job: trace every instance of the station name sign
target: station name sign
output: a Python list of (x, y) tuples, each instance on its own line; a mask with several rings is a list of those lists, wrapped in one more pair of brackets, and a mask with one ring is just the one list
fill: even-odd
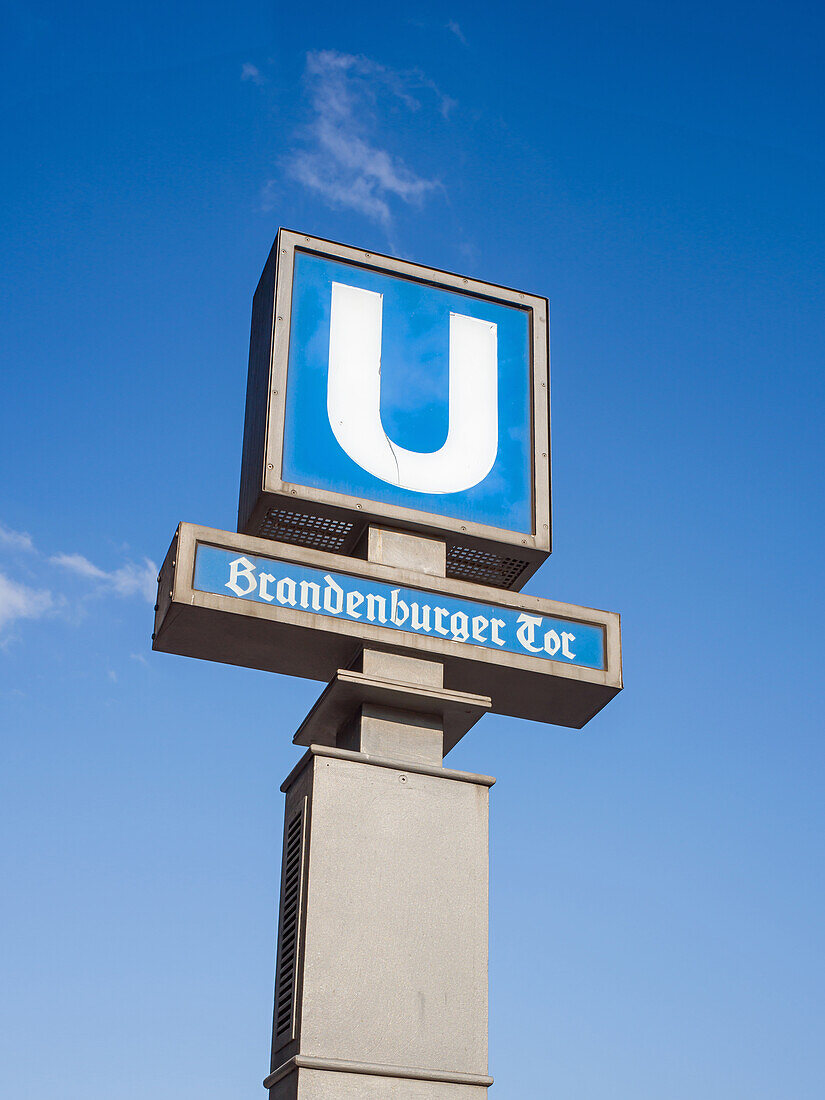
[(155, 650), (329, 682), (341, 671), (354, 668), (365, 645), (442, 663), (445, 689), (490, 698), (492, 712), (580, 729), (622, 688), (620, 622), (617, 614), (402, 569), (359, 558), (181, 523), (161, 570), (153, 646)]
[(197, 546), (193, 587), (199, 591), (224, 595), (228, 593), (240, 600), (285, 607), (351, 622), (366, 622), (421, 636), (438, 637), (491, 650), (531, 655), (594, 669), (605, 668), (604, 627), (545, 616), (484, 601), (458, 598), (435, 592), (314, 568), (265, 556), (248, 556), (211, 545)]

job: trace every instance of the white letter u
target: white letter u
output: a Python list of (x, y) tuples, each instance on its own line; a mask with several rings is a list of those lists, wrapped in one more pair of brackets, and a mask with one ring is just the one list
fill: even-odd
[(332, 293), (327, 406), (330, 424), (337, 440), (349, 457), (365, 470), (388, 483), (421, 493), (452, 493), (469, 489), (485, 478), (495, 463), (498, 445), (497, 374), (497, 324), (450, 312), (449, 351), (449, 409), (447, 438), (440, 450), (425, 453), (410, 451), (391, 441), (382, 427), (380, 411), (380, 389), (383, 295), (337, 282), (332, 284)]

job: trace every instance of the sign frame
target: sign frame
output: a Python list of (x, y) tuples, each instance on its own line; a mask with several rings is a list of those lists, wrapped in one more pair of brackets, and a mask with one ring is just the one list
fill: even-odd
[[(352, 555), (369, 524), (384, 524), (402, 530), (439, 535), (447, 540), (448, 576), (519, 590), (552, 551), (549, 373), (549, 304), (546, 298), (281, 228), (270, 254), (253, 300), (253, 310), (238, 522), (239, 532)], [(284, 442), (292, 312), (292, 295), (296, 253), (302, 252), (523, 310), (527, 313), (530, 353), (531, 476), (530, 483), (532, 530), (524, 532), (300, 484), (284, 480)]]

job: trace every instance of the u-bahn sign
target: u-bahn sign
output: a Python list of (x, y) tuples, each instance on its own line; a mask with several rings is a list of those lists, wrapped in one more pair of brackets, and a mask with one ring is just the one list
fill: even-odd
[[(550, 497), (547, 300), (281, 229), (254, 297), (238, 534), (181, 524), (160, 575), (154, 649), (326, 681), (352, 672), (365, 646), (442, 663), (446, 691), (464, 693), (497, 713), (580, 728), (622, 688), (619, 616), (518, 594), (520, 587), (550, 551)], [(370, 530), (427, 536), (405, 542), (431, 543), (441, 549), (437, 576), (413, 571), (412, 559), (368, 560)]]
[(548, 341), (548, 302), (542, 298), (281, 229), (254, 298), (238, 531), (346, 554), (354, 550), (370, 522), (439, 535), (447, 540), (447, 575), (518, 590), (551, 551)]
[(153, 639), (155, 650), (322, 681), (326, 685), (292, 738), (308, 750), (282, 786), (286, 802), (270, 1072), (263, 1082), (271, 1100), (480, 1095), (493, 1083), (487, 1065), (488, 797), (493, 778), (443, 767), (444, 757), (486, 712), (581, 729), (622, 687), (619, 615), (521, 594), (520, 589), (550, 551), (548, 305), (545, 299), (281, 230), (254, 298), (238, 534), (181, 523), (160, 570)]

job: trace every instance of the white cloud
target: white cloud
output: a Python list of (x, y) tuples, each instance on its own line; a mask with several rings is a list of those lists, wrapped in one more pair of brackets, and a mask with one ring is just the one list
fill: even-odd
[(81, 576), (92, 579), (107, 579), (108, 575), (83, 556), (79, 554), (70, 554), (60, 553), (49, 558), (50, 563), (67, 569)]
[(145, 558), (142, 564), (128, 562), (118, 569), (108, 572), (98, 567), (83, 555), (61, 553), (50, 557), (50, 562), (87, 579), (99, 582), (102, 587), (107, 588), (121, 596), (139, 595), (151, 603), (155, 603), (157, 584), (157, 567), (150, 559)]
[[(75, 617), (83, 611), (83, 597), (63, 592), (59, 570), (73, 574), (91, 585), (91, 595), (112, 595), (125, 598), (135, 596), (153, 604), (156, 600), (157, 580), (157, 566), (146, 557), (141, 562), (126, 561), (118, 568), (107, 572), (81, 554), (60, 553), (47, 557), (35, 547), (31, 536), (0, 525), (0, 555), (16, 560), (13, 571), (0, 569), (0, 648), (7, 642), (8, 628), (17, 621), (40, 619), (49, 614)], [(42, 584), (45, 563), (58, 567), (48, 572), (48, 588), (30, 585), (16, 578), (22, 565), (24, 577), (37, 576), (37, 582)], [(18, 555), (22, 551), (29, 557), (23, 562)]]
[(441, 94), (432, 81), (418, 71), (397, 72), (364, 57), (327, 50), (307, 54), (305, 77), (313, 117), (298, 146), (286, 160), (285, 168), (291, 178), (320, 195), (332, 206), (351, 208), (390, 228), (393, 201), (417, 206), (441, 186), (438, 181), (420, 176), (405, 164), (403, 160), (386, 149), (380, 135), (383, 106), (388, 103), (415, 113), (422, 108), (421, 96), (435, 102), (445, 118), (454, 102)]
[(467, 40), (459, 24), (454, 20), (449, 20), (446, 25), (448, 30), (454, 34), (463, 45), (468, 45)]
[(110, 582), (117, 593), (122, 596), (139, 595), (151, 604), (155, 603), (157, 595), (157, 583), (158, 566), (146, 557), (141, 565), (128, 563), (109, 575)]
[(18, 619), (35, 619), (43, 616), (55, 605), (51, 592), (44, 589), (34, 589), (11, 579), (0, 572), (0, 632)]
[(246, 61), (242, 66), (241, 77), (241, 81), (249, 81), (259, 86), (266, 83), (266, 79), (256, 65)]
[(34, 551), (34, 545), (31, 537), (28, 533), (20, 532), (7, 528), (0, 524), (0, 543), (17, 550), (30, 551)]

